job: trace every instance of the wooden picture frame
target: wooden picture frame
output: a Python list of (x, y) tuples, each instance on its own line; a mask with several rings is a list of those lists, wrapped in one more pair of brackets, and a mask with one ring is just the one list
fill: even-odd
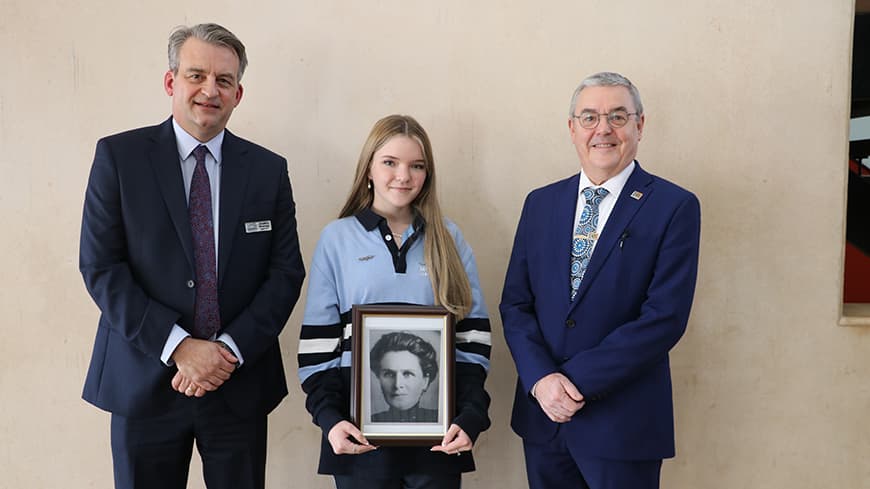
[(403, 305), (354, 305), (352, 311), (351, 418), (369, 442), (375, 445), (409, 446), (422, 445), (435, 445), (441, 442), (454, 417), (455, 321), (454, 315), (442, 307)]

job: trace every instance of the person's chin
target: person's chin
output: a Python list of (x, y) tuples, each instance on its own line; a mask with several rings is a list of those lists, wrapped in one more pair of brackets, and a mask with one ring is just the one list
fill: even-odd
[(392, 408), (400, 411), (404, 411), (409, 409), (413, 407), (413, 404), (409, 404), (409, 401), (406, 399), (391, 399), (390, 405)]

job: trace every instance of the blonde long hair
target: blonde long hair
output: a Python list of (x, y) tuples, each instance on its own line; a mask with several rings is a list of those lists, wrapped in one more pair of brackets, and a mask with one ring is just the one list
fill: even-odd
[(424, 240), (424, 256), (436, 304), (444, 307), (461, 319), (469, 313), (472, 303), (471, 287), (455, 243), (445, 224), (436, 193), (434, 160), (429, 138), (422, 126), (412, 117), (404, 115), (390, 115), (376, 121), (361, 151), (353, 184), (347, 199), (340, 213), (339, 218), (351, 216), (373, 205), (374, 192), (369, 187), (369, 172), (374, 154), (393, 137), (400, 135), (411, 138), (419, 144), (423, 153), (426, 171), (426, 179), (420, 192), (411, 205), (425, 223)]

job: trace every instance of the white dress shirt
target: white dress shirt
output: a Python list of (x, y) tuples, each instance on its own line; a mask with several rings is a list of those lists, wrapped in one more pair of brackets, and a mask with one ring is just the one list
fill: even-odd
[[(200, 142), (188, 133), (173, 119), (173, 124), (184, 184), (186, 199), (189, 200), (191, 181), (196, 164), (195, 157), (191, 154), (195, 148), (202, 144), (208, 148), (209, 152), (206, 156), (205, 167), (209, 177), (212, 205), (213, 219), (215, 259), (215, 266), (217, 270), (218, 256), (219, 214), (221, 166), (222, 157), (221, 148), (225, 132), (222, 130), (217, 136), (205, 143)], [(161, 360), (168, 366), (173, 366), (174, 362), (171, 357), (177, 347), (183, 340), (192, 335), (175, 323), (161, 353)], [(243, 359), (237, 346), (230, 335), (224, 333), (215, 339), (223, 342), (229, 346), (241, 364)]]
[[(578, 195), (574, 221), (572, 227), (572, 236), (579, 220), (586, 202), (582, 193), (584, 189), (588, 187), (597, 188), (602, 187), (608, 190), (608, 194), (604, 197), (599, 205), (599, 213), (598, 222), (596, 230), (598, 237), (602, 234), (603, 230), (619, 196), (628, 180), (636, 165), (633, 160), (628, 166), (615, 176), (607, 180), (602, 184), (597, 186), (592, 183), (585, 173), (581, 173), (578, 188)], [(597, 240), (593, 243), (591, 254), (597, 244)]]

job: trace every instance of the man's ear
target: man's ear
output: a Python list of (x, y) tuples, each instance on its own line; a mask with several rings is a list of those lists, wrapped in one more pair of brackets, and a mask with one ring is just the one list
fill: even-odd
[(240, 84), (239, 84), (236, 92), (234, 98), (235, 103), (234, 107), (238, 106), (242, 98), (244, 90), (242, 85)]
[(168, 96), (173, 96), (174, 88), (174, 75), (172, 70), (168, 70), (164, 76), (164, 89)]

